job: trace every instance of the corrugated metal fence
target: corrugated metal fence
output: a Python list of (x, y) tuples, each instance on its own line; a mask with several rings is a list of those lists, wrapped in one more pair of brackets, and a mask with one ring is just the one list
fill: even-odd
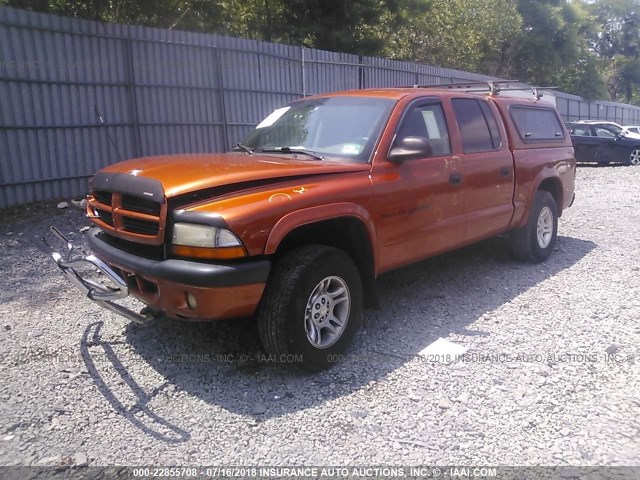
[[(35, 201), (84, 195), (88, 178), (99, 169), (120, 159), (168, 153), (222, 151), (238, 141), (275, 107), (305, 95), (345, 89), (486, 80), (492, 77), (453, 70), (408, 63), (214, 35), (94, 22), (0, 7), (0, 208)], [(640, 108), (604, 102), (590, 104), (575, 96), (556, 94), (558, 107), (566, 118), (604, 118), (627, 123), (640, 123)], [(105, 119), (105, 126), (100, 126), (94, 111), (95, 105)], [(119, 155), (110, 143), (107, 131), (116, 142)]]
[(605, 101), (596, 101), (590, 102), (584, 101), (581, 97), (560, 92), (555, 92), (556, 100), (556, 106), (563, 117), (568, 121), (588, 119), (612, 121), (624, 125), (640, 125), (640, 107), (632, 106), (627, 104)]

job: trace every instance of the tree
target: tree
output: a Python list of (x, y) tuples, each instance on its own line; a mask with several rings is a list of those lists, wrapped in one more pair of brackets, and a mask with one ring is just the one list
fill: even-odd
[(392, 58), (403, 59), (440, 66), (464, 70), (479, 71), (489, 74), (500, 74), (503, 70), (506, 52), (509, 44), (518, 33), (522, 20), (516, 10), (512, 0), (416, 0), (406, 7), (400, 27), (387, 19), (386, 26), (390, 40), (385, 53)]
[(521, 31), (510, 53), (510, 65), (509, 72), (512, 77), (540, 86), (556, 86), (565, 91), (585, 96), (587, 98), (594, 98), (602, 94), (604, 83), (597, 56), (590, 50), (586, 39), (594, 35), (594, 27), (593, 18), (586, 9), (584, 3), (579, 1), (569, 2), (565, 0), (517, 0), (518, 10), (524, 21)]
[(20, 8), (72, 17), (101, 21), (142, 25), (168, 29), (177, 28), (196, 31), (208, 31), (222, 26), (221, 17), (222, 8), (218, 2), (210, 2), (206, 0), (139, 0), (135, 1), (127, 0), (5, 0), (7, 5)]
[(361, 54), (362, 55), (374, 55), (379, 53), (384, 49), (385, 39), (374, 27), (388, 10), (387, 3), (377, 0), (287, 0), (278, 15), (279, 29), (279, 39), (284, 42), (327, 50)]
[(640, 6), (636, 0), (600, 0), (588, 6), (596, 19), (597, 33), (592, 39), (592, 47), (600, 58), (608, 74), (608, 80), (607, 85), (610, 97), (615, 100), (623, 100), (629, 102), (640, 100)]
[(390, 12), (397, 11), (401, 0), (174, 0), (1, 0), (14, 7), (93, 20), (142, 25), (163, 28), (176, 28), (195, 31), (223, 33), (241, 37), (280, 42), (328, 50), (369, 55), (380, 54), (386, 43), (385, 35), (377, 26), (381, 18)]

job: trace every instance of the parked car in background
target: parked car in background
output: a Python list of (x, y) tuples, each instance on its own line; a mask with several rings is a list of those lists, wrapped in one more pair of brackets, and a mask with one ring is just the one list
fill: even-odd
[(597, 120), (581, 120), (576, 123), (582, 123), (607, 127), (613, 130), (618, 134), (627, 137), (640, 139), (640, 132), (630, 130), (626, 127), (614, 122)]
[(595, 162), (604, 165), (614, 162), (625, 163), (631, 165), (640, 165), (640, 137), (636, 138), (624, 134), (620, 126), (606, 122), (591, 123), (587, 122), (568, 122), (566, 125), (571, 135), (572, 142), (574, 146), (576, 159), (579, 162)]
[(623, 126), (624, 129), (629, 132), (633, 134), (637, 134), (640, 135), (640, 126), (634, 125), (630, 125), (628, 126)]

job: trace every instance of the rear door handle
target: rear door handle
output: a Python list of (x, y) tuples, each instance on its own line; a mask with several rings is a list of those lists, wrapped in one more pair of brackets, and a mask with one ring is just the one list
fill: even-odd
[(450, 176), (450, 180), (449, 180), (452, 185), (460, 185), (462, 182), (463, 177), (462, 174), (458, 173), (452, 173)]
[(511, 173), (511, 168), (509, 167), (502, 167), (500, 170), (500, 174), (503, 176), (509, 176)]

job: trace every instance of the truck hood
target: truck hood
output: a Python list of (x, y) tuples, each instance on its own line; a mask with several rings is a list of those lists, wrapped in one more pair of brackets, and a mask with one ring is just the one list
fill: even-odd
[(148, 157), (125, 161), (105, 168), (96, 176), (121, 174), (150, 179), (161, 183), (166, 197), (171, 197), (204, 189), (239, 183), (269, 181), (280, 178), (309, 176), (323, 174), (347, 172), (367, 171), (371, 168), (369, 164), (350, 164), (333, 161), (318, 161), (308, 158), (304, 155), (287, 155), (227, 153), (225, 154), (197, 154)]

